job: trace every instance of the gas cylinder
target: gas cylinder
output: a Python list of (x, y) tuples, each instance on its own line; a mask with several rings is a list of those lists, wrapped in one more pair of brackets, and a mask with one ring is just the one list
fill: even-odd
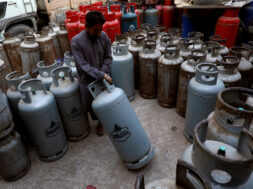
[(127, 9), (129, 7), (130, 9), (132, 5), (133, 6), (135, 13), (137, 17), (137, 28), (140, 28), (140, 14), (139, 13), (141, 12), (137, 11), (137, 3), (133, 2), (129, 2), (131, 3), (126, 3)]
[(64, 21), (65, 25), (66, 25), (70, 19), (71, 16), (79, 13), (76, 11), (66, 11), (65, 13), (66, 17), (65, 22)]
[(188, 48), (191, 50), (201, 50), (202, 48), (202, 46), (204, 38), (204, 34), (200, 32), (189, 32), (188, 35), (188, 39), (189, 39), (191, 44)]
[(54, 30), (52, 26), (49, 26), (48, 35), (52, 38), (54, 46), (56, 53), (56, 59), (64, 58), (63, 57), (63, 55), (61, 51), (59, 41), (57, 37), (57, 34)]
[(178, 45), (181, 37), (180, 29), (178, 28), (172, 28), (168, 29), (168, 35), (171, 35), (173, 42), (173, 44)]
[(141, 8), (140, 5), (137, 5), (136, 14), (139, 14), (139, 23), (138, 28), (140, 28), (141, 24), (145, 23), (144, 22), (144, 12)]
[(239, 71), (242, 77), (241, 85), (242, 87), (246, 87), (250, 88), (253, 82), (253, 66), (251, 62), (249, 60), (250, 55), (250, 51), (246, 48), (240, 47), (232, 47), (230, 50), (230, 54), (236, 56), (240, 58), (240, 63), (238, 67), (238, 71)]
[(207, 55), (206, 58), (206, 62), (211, 63), (217, 64), (218, 63), (222, 61), (222, 58), (220, 54), (219, 55), (220, 47), (219, 43), (211, 41), (207, 41), (202, 44), (202, 49), (206, 51)]
[(240, 20), (238, 17), (239, 9), (225, 9), (225, 13), (219, 18), (217, 22), (215, 31), (215, 35), (220, 35), (221, 37), (221, 39), (225, 39), (227, 40), (226, 44), (228, 48), (230, 48), (235, 45), (235, 43), (239, 26), (240, 22)]
[(29, 73), (24, 74), (24, 75), (16, 71), (9, 73), (6, 77), (6, 81), (9, 87), (6, 93), (13, 115), (13, 119), (15, 124), (15, 128), (20, 134), (25, 143), (28, 144), (31, 142), (28, 134), (25, 128), (24, 123), (20, 116), (18, 106), (19, 101), (21, 98), (21, 94), (18, 90), (18, 86), (24, 81), (30, 79), (30, 77)]
[(159, 40), (163, 35), (168, 34), (166, 32), (166, 28), (165, 27), (161, 25), (156, 25), (158, 26), (155, 26), (156, 31), (157, 29)]
[(158, 4), (155, 6), (155, 10), (156, 8), (158, 10), (159, 24), (162, 24), (163, 16), (163, 11), (162, 13), (163, 9), (163, 5), (162, 4)]
[(134, 7), (132, 5), (131, 7), (131, 11), (127, 11), (129, 10), (125, 7), (123, 7), (124, 12), (123, 13), (121, 19), (121, 32), (124, 33), (129, 32), (127, 31), (132, 31), (137, 29), (137, 16), (134, 11)]
[(163, 20), (162, 25), (166, 27), (166, 29), (173, 28), (174, 24), (175, 13), (175, 9), (172, 3), (173, 3), (172, 0), (165, 0), (164, 2), (164, 6), (162, 8), (162, 14)]
[(168, 45), (172, 45), (173, 43), (172, 37), (170, 35), (166, 34), (165, 34), (160, 38), (160, 42), (157, 46), (157, 49), (162, 53), (160, 54), (164, 54), (165, 49)]
[(218, 78), (222, 80), (225, 85), (226, 89), (228, 87), (239, 87), (241, 84), (241, 76), (240, 71), (239, 73), (237, 69), (240, 61), (241, 60), (237, 57), (233, 56), (224, 56), (222, 61), (220, 63), (218, 67), (219, 72), (218, 77)]
[(185, 60), (189, 59), (188, 58), (191, 54), (191, 50), (189, 48), (190, 44), (191, 46), (190, 40), (185, 38), (181, 38), (179, 42), (180, 48), (180, 56)]
[(39, 44), (35, 41), (35, 37), (33, 35), (29, 35), (24, 37), (24, 41), (20, 44), (20, 51), (22, 63), (23, 70), (23, 74), (24, 73), (30, 72), (28, 73), (33, 77), (37, 76), (36, 75), (35, 73), (36, 65), (40, 60), (40, 51)]
[(4, 98), (4, 96), (2, 91), (0, 88), (0, 121), (1, 119), (0, 126), (0, 138), (2, 138), (10, 134), (14, 127), (14, 123), (13, 122), (11, 113), (9, 108)]
[(97, 6), (97, 10), (103, 14), (104, 14), (108, 13), (108, 9), (107, 6)]
[(8, 57), (6, 52), (4, 48), (2, 43), (0, 43), (0, 59), (1, 59), (5, 62), (8, 72), (11, 72), (12, 70), (11, 64)]
[(80, 21), (79, 28), (79, 32), (80, 32), (84, 30), (85, 30), (85, 29), (86, 15), (85, 14), (81, 15), (80, 16)]
[(5, 137), (0, 139), (0, 174), (5, 181), (15, 181), (21, 178), (22, 177), (29, 171), (30, 167), (30, 161), (28, 157), (27, 153), (22, 143), (20, 136), (16, 131), (12, 131), (10, 134)]
[(40, 47), (40, 57), (45, 63), (47, 65), (53, 64), (56, 59), (56, 51), (54, 47), (53, 40), (49, 35), (48, 37), (48, 31), (44, 28), (42, 31), (40, 36), (38, 38), (37, 36), (36, 42), (38, 42)]
[(219, 189), (223, 188), (230, 189), (234, 188), (247, 189), (251, 188), (253, 184), (253, 177), (252, 172), (253, 168), (252, 147), (251, 145), (253, 141), (252, 135), (245, 129), (241, 132), (239, 141), (238, 145), (234, 147), (226, 143), (214, 140), (209, 140), (207, 136), (207, 131), (209, 128), (207, 120), (202, 120), (196, 127), (194, 131), (194, 140), (193, 144), (188, 147), (185, 151), (183, 156), (183, 160), (188, 162), (205, 175), (211, 183), (213, 189)]
[(126, 95), (130, 101), (134, 99), (134, 72), (133, 56), (132, 55), (128, 50), (128, 45), (125, 43), (119, 43), (115, 46), (113, 46), (113, 55), (112, 53), (113, 61), (111, 67), (111, 71), (112, 79), (114, 83), (115, 86), (120, 88), (123, 89)]
[[(126, 96), (123, 90), (114, 86), (103, 80), (103, 84), (98, 81), (91, 83), (88, 88), (94, 99), (92, 103), (92, 108), (98, 118), (103, 126), (105, 131), (116, 149), (124, 164), (128, 169), (138, 169), (144, 166), (149, 163), (152, 159), (154, 155), (154, 149), (151, 144), (133, 109)], [(102, 87), (106, 87), (104, 91)]]
[(143, 47), (143, 42), (145, 38), (143, 35), (136, 35), (136, 37), (134, 38), (132, 38), (131, 42), (128, 48), (129, 52), (131, 53), (133, 57), (134, 69), (134, 75), (135, 85), (135, 89), (139, 89), (139, 53), (142, 51)]
[(16, 37), (12, 37), (12, 34), (4, 33), (5, 41), (3, 43), (4, 48), (7, 54), (11, 64), (12, 70), (22, 72), (22, 65), (20, 53), (20, 45), (21, 41), (20, 39)]
[(64, 62), (63, 66), (67, 66), (71, 68), (72, 70), (72, 75), (75, 77), (77, 77), (77, 68), (76, 68), (74, 56), (69, 52), (65, 52), (64, 55)]
[(60, 23), (60, 28), (57, 33), (57, 35), (59, 42), (62, 53), (63, 54), (68, 51), (70, 51), (70, 42), (69, 44), (67, 29), (66, 31), (65, 25), (64, 23)]
[(115, 34), (115, 40), (112, 44), (112, 46), (116, 46), (118, 44), (116, 43), (124, 42), (122, 43), (127, 43), (128, 44), (129, 43), (128, 36), (126, 33), (124, 34)]
[(229, 50), (226, 46), (226, 39), (221, 39), (221, 36), (217, 35), (213, 35), (215, 36), (210, 36), (210, 41), (212, 41), (216, 42), (220, 44), (220, 48), (219, 53), (222, 57), (225, 56), (227, 56), (229, 52)]
[(55, 61), (55, 63), (50, 65), (46, 66), (44, 61), (41, 61), (37, 63), (37, 66), (39, 73), (37, 77), (38, 80), (41, 80), (42, 84), (46, 86), (44, 87), (48, 90), (49, 90), (51, 85), (53, 81), (53, 79), (51, 73), (52, 70), (60, 66), (58, 62)]
[(141, 35), (144, 35), (146, 38), (147, 34), (147, 31), (153, 28), (152, 27), (151, 25), (147, 23), (143, 23), (142, 25), (141, 23)]
[(211, 139), (217, 140), (231, 145), (237, 148), (239, 136), (243, 128), (248, 129), (250, 128), (251, 123), (253, 119), (253, 108), (246, 103), (248, 97), (253, 97), (253, 90), (248, 88), (233, 87), (231, 88), (227, 88), (219, 93), (217, 99), (216, 107), (214, 111), (208, 116), (208, 131), (207, 136)]
[(7, 67), (5, 63), (1, 58), (0, 61), (0, 81), (1, 81), (0, 85), (0, 89), (2, 89), (2, 91), (6, 92), (8, 87), (6, 81), (5, 82), (5, 77), (8, 73), (8, 71)]
[(82, 106), (79, 88), (78, 80), (72, 76), (72, 72), (71, 68), (67, 67), (62, 67), (53, 69), (51, 73), (53, 79), (53, 83), (50, 88), (50, 90), (55, 97), (62, 119), (65, 131), (67, 136), (69, 140), (74, 141), (79, 141), (87, 137), (90, 132), (90, 129), (88, 121), (88, 114), (84, 110)]
[(162, 106), (162, 107), (171, 108), (176, 106), (176, 102), (178, 86), (178, 81), (180, 69), (180, 66), (183, 61), (183, 57), (180, 57), (180, 53), (179, 46), (175, 45), (169, 45), (165, 48), (164, 55), (159, 58), (158, 69), (158, 81), (157, 94), (158, 104)]
[(43, 161), (53, 161), (58, 159), (64, 156), (67, 151), (67, 143), (65, 133), (63, 128), (61, 119), (57, 107), (54, 97), (51, 92), (47, 91), (41, 81), (36, 79), (32, 79), (22, 83), (18, 88), (22, 96), (18, 106), (21, 115), (25, 123), (26, 128), (34, 144), (39, 157)]
[(149, 7), (145, 12), (145, 23), (147, 23), (151, 25), (151, 26), (155, 26), (159, 24), (159, 12), (158, 10), (151, 7)]
[(249, 61), (253, 64), (253, 41), (248, 41), (248, 44), (244, 43), (243, 42), (242, 47), (244, 47), (248, 49), (249, 49), (250, 53)]
[(196, 73), (195, 77), (190, 80), (188, 88), (187, 102), (186, 113), (185, 127), (184, 134), (187, 139), (191, 142), (193, 141), (193, 137), (194, 129), (197, 124), (204, 119), (206, 119), (209, 114), (215, 109), (216, 99), (218, 93), (225, 88), (224, 84), (218, 77), (218, 70), (215, 64), (207, 63), (203, 63), (196, 66)]
[(115, 34), (119, 34), (121, 33), (120, 26), (120, 25), (117, 19), (115, 19), (115, 14), (112, 12), (108, 13), (104, 13), (104, 16), (106, 21), (104, 25), (103, 24), (103, 29), (107, 34), (111, 41), (111, 43), (113, 43), (115, 39)]
[(158, 37), (158, 33), (156, 29), (149, 29), (147, 32), (147, 38), (152, 40), (156, 41), (156, 45), (157, 45), (161, 42), (160, 41)]
[(136, 36), (141, 34), (141, 30), (139, 29), (131, 31), (128, 32), (128, 42), (131, 43), (131, 40), (136, 37)]
[(159, 57), (161, 56), (161, 52), (158, 50), (156, 50), (156, 42), (153, 40), (147, 39), (149, 40), (144, 41), (144, 45), (143, 49), (139, 54), (139, 92), (141, 97), (148, 99), (155, 98), (157, 95), (157, 66)]
[(115, 5), (110, 5), (110, 11), (115, 13), (115, 18), (119, 21), (120, 27), (121, 25), (121, 20), (122, 14), (120, 5), (119, 5), (113, 4)]
[(199, 50), (193, 50), (191, 55), (188, 60), (184, 61), (181, 65), (180, 70), (179, 81), (178, 86), (177, 101), (176, 112), (180, 115), (184, 117), (185, 117), (186, 107), (187, 101), (187, 97), (188, 85), (190, 81), (195, 75), (195, 67), (200, 63), (204, 63), (206, 59), (206, 55), (205, 51)]
[(67, 24), (66, 25), (66, 30), (67, 28), (69, 43), (73, 37), (79, 33), (79, 27), (78, 27), (80, 23), (79, 16), (78, 14), (74, 14), (70, 16)]

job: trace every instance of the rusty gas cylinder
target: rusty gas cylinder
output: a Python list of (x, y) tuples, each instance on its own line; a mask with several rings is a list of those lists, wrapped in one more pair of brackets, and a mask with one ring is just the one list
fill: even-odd
[(5, 63), (7, 67), (9, 73), (10, 71), (11, 73), (12, 69), (11, 64), (8, 57), (6, 52), (4, 48), (2, 43), (0, 43), (0, 59), (2, 59)]
[(246, 48), (242, 47), (232, 47), (230, 50), (230, 54), (236, 56), (240, 58), (240, 63), (238, 67), (238, 71), (241, 73), (242, 77), (242, 87), (245, 87), (250, 88), (253, 82), (253, 66), (251, 62), (249, 61), (250, 55), (250, 50)]
[(62, 53), (63, 55), (66, 52), (71, 50), (70, 48), (70, 44), (68, 38), (67, 29), (66, 31), (65, 23), (63, 22), (61, 23), (60, 24), (60, 29), (57, 33), (57, 35), (59, 42)]
[(205, 50), (207, 54), (206, 58), (206, 62), (209, 63), (217, 64), (218, 63), (222, 61), (222, 57), (219, 53), (220, 48), (220, 44), (216, 42), (211, 41), (207, 41), (202, 44), (202, 50)]
[(56, 59), (56, 52), (54, 47), (53, 40), (48, 34), (48, 30), (44, 28), (43, 28), (40, 34), (41, 35), (37, 37), (36, 42), (38, 42), (40, 47), (40, 57), (45, 63), (47, 65), (53, 64)]
[(225, 85), (225, 87), (233, 87), (238, 86), (238, 88), (241, 84), (241, 75), (239, 71), (237, 70), (240, 60), (238, 57), (234, 56), (224, 56), (223, 59), (217, 67), (219, 71), (218, 78), (222, 80)]
[(20, 53), (20, 46), (21, 40), (18, 38), (12, 36), (12, 34), (5, 33), (4, 35), (5, 37), (5, 41), (3, 43), (4, 48), (7, 53), (8, 56), (11, 64), (12, 69), (15, 71), (23, 72), (22, 71), (22, 65)]
[(57, 37), (57, 34), (54, 30), (53, 26), (51, 24), (48, 28), (48, 34), (53, 40), (54, 47), (56, 52), (56, 59), (58, 59), (63, 58), (63, 54), (61, 50), (59, 41)]
[(204, 63), (206, 59), (206, 55), (205, 51), (199, 50), (193, 50), (191, 55), (188, 60), (185, 61), (181, 64), (179, 78), (178, 90), (177, 97), (177, 103), (176, 112), (180, 115), (184, 117), (185, 117), (186, 110), (188, 86), (189, 82), (195, 75), (195, 67), (200, 63)]
[(180, 56), (185, 60), (189, 59), (188, 58), (191, 54), (191, 50), (189, 48), (190, 44), (191, 46), (190, 40), (185, 38), (181, 38), (179, 42), (180, 48)]
[(165, 34), (163, 35), (162, 35), (160, 39), (160, 42), (157, 46), (157, 48), (163, 55), (166, 48), (168, 45), (172, 45), (173, 43), (173, 41), (171, 35)]
[(156, 50), (156, 42), (153, 40), (149, 39), (145, 41), (144, 42), (144, 46), (142, 51), (140, 52), (139, 57), (139, 75), (140, 79), (139, 80), (139, 92), (141, 97), (148, 99), (155, 98), (157, 94), (157, 68), (158, 60), (161, 55), (160, 51)]
[(1, 58), (0, 60), (0, 82), (1, 80), (0, 85), (0, 87), (4, 93), (6, 92), (8, 88), (5, 78), (5, 76), (9, 73), (7, 67), (5, 63)]
[(164, 51), (164, 55), (159, 58), (158, 69), (158, 82), (157, 97), (159, 105), (160, 105), (167, 108), (175, 107), (176, 106), (176, 102), (178, 86), (178, 81), (180, 69), (180, 66), (183, 61), (183, 57), (180, 57), (180, 53), (179, 46), (177, 45), (168, 45)]

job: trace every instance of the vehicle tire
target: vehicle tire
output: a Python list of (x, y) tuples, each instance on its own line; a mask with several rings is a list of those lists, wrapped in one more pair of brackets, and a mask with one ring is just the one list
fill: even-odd
[(24, 38), (25, 32), (28, 30), (33, 29), (29, 26), (24, 24), (16, 24), (18, 25), (14, 25), (7, 29), (6, 33), (13, 33), (14, 35), (15, 36), (21, 39), (22, 41)]

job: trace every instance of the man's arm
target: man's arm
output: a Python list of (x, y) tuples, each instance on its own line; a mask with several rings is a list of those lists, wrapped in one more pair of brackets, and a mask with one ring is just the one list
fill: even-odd
[(72, 53), (74, 57), (76, 62), (81, 68), (84, 72), (96, 79), (98, 79), (100, 80), (104, 78), (105, 73), (104, 71), (100, 71), (96, 68), (92, 66), (86, 61), (85, 62), (84, 56), (80, 49), (81, 49), (79, 45), (77, 44), (75, 40), (71, 40), (71, 47)]
[(102, 71), (106, 73), (110, 73), (111, 71), (111, 69), (112, 59), (113, 61), (112, 56), (111, 47), (111, 43), (107, 35), (106, 36), (106, 44), (105, 51), (104, 60), (101, 70)]

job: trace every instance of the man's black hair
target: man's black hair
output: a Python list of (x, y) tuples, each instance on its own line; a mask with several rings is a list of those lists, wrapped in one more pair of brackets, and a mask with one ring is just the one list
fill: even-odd
[(87, 13), (86, 16), (86, 22), (85, 26), (89, 28), (92, 27), (97, 24), (101, 24), (103, 25), (105, 23), (105, 19), (102, 13), (98, 11), (91, 11)]

